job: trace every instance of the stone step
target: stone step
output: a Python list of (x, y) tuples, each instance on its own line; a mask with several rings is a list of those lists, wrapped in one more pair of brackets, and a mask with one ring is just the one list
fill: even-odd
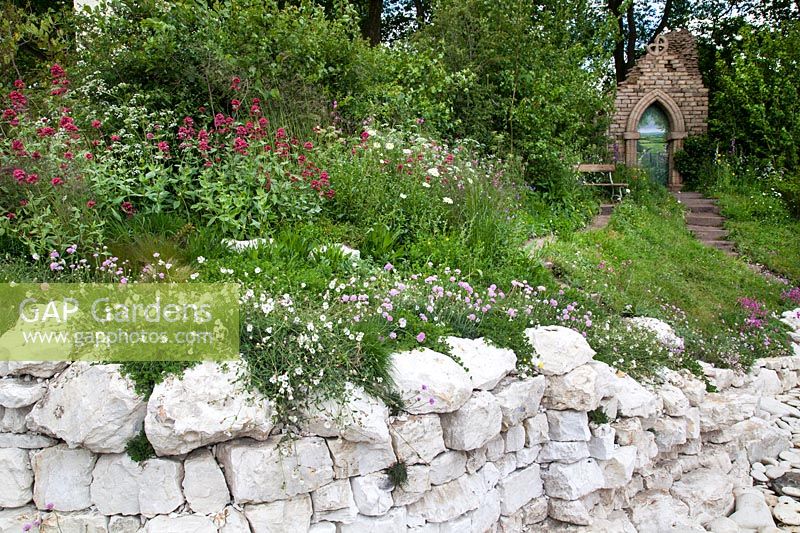
[(735, 243), (730, 241), (722, 240), (708, 240), (704, 239), (700, 241), (706, 245), (722, 250), (726, 250), (731, 251), (735, 250)]
[(703, 204), (715, 204), (719, 201), (715, 198), (701, 197), (690, 197), (688, 198), (676, 195), (675, 198), (686, 205)]
[(600, 215), (611, 215), (615, 206), (612, 204), (603, 204), (601, 205), (600, 206)]
[(707, 198), (701, 193), (697, 192), (676, 192), (678, 193), (673, 193), (674, 197), (679, 200), (683, 201), (687, 199), (703, 199)]
[(686, 226), (698, 239), (704, 240), (702, 239), (716, 240), (723, 239), (729, 235), (728, 231), (724, 229), (707, 226)]
[(595, 217), (590, 225), (589, 224), (588, 230), (596, 230), (605, 228), (608, 224), (610, 220), (610, 215), (601, 214)]
[(716, 227), (722, 227), (723, 225), (724, 219), (718, 215), (708, 214), (697, 214), (689, 213), (686, 217), (686, 221), (687, 225)]
[(720, 208), (713, 203), (700, 203), (696, 204), (688, 202), (684, 204), (690, 212), (695, 213), (707, 213), (720, 214)]

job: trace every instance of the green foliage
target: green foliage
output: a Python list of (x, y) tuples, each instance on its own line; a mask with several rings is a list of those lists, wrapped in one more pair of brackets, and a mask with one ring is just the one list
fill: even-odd
[(800, 162), (800, 98), (794, 81), (800, 76), (800, 22), (786, 21), (778, 27), (744, 28), (740, 31), (741, 50), (730, 62), (719, 64), (719, 88), (713, 96), (711, 112), (712, 117), (711, 126), (714, 135), (734, 148), (740, 153), (774, 163), (777, 167), (797, 168)]
[(598, 425), (602, 425), (611, 422), (608, 416), (605, 412), (602, 407), (599, 407), (589, 412), (588, 413), (589, 422)]
[(351, 3), (331, 2), (326, 9), (314, 2), (280, 2), (273, 0), (229, 0), (212, 3), (185, 0), (174, 2), (110, 0), (111, 17), (96, 12), (83, 18), (81, 29), (85, 52), (82, 56), (81, 71), (83, 78), (99, 76), (114, 92), (94, 95), (100, 103), (124, 103), (131, 94), (142, 93), (156, 109), (174, 109), (180, 114), (190, 114), (203, 102), (212, 113), (230, 110), (230, 81), (235, 75), (244, 80), (245, 97), (262, 96), (265, 116), (302, 133), (331, 120), (352, 128), (371, 116), (397, 124), (409, 124), (422, 117), (442, 132), (450, 128), (452, 102), (442, 96), (454, 92), (465, 80), (445, 69), (439, 57), (427, 49), (408, 46), (370, 48), (358, 33), (358, 14)]
[(632, 202), (642, 205), (656, 205), (665, 203), (668, 197), (668, 193), (665, 187), (658, 183), (649, 176), (646, 171), (639, 168), (621, 165), (616, 168), (613, 178), (614, 183), (627, 183), (628, 185), (625, 196)]
[[(602, 58), (598, 41), (585, 39), (580, 30), (587, 18), (581, 3), (546, 2), (546, 7), (517, 0), (489, 1), (441, 1), (434, 10), (432, 23), (423, 30), (421, 41), (438, 52), (451, 72), (459, 72), (470, 84), (454, 96), (454, 113), (462, 134), (486, 144), (521, 155), (527, 164), (526, 174), (529, 182), (549, 190), (556, 188), (576, 154), (605, 144), (606, 123), (599, 114), (610, 103), (599, 87)], [(604, 38), (599, 31), (594, 37), (600, 41)]]
[(403, 487), (408, 479), (407, 467), (405, 462), (397, 462), (385, 470), (389, 478), (392, 482), (393, 487)]
[(650, 332), (626, 323), (624, 319), (616, 317), (598, 325), (589, 332), (588, 340), (590, 344), (596, 351), (596, 359), (602, 361), (635, 377), (646, 377), (652, 374), (654, 370), (661, 367), (680, 368), (680, 360)]
[(594, 322), (609, 319), (609, 329), (594, 327), (589, 332), (589, 342), (610, 365), (617, 358), (616, 366), (633, 373), (661, 364), (687, 366), (683, 355), (664, 352), (639, 332), (632, 333), (624, 322), (618, 322), (613, 316), (650, 316), (663, 319), (675, 327), (679, 335), (686, 339), (686, 354), (690, 357), (729, 366), (747, 366), (754, 358), (786, 352), (782, 334), (770, 331), (771, 341), (765, 346), (759, 330), (740, 335), (745, 322), (739, 300), (743, 298), (758, 300), (770, 310), (782, 310), (780, 287), (753, 272), (744, 264), (698, 242), (686, 231), (681, 212), (672, 201), (666, 207), (640, 206), (626, 200), (614, 212), (610, 225), (605, 230), (580, 234), (568, 242), (558, 242), (547, 249), (557, 274), (571, 286), (596, 296), (602, 315)]
[[(362, 134), (360, 143), (353, 146), (350, 139), (340, 139), (331, 144), (324, 157), (331, 175), (331, 186), (336, 189), (336, 197), (323, 208), (330, 218), (361, 228), (361, 235), (354, 244), (383, 266), (385, 262), (405, 260), (420, 267), (430, 261), (436, 264), (450, 265), (460, 254), (480, 258), (487, 263), (502, 263), (526, 238), (525, 218), (518, 208), (520, 196), (525, 190), (519, 185), (521, 171), (516, 161), (504, 161), (488, 158), (478, 159), (481, 147), (461, 142), (450, 146), (422, 137), (404, 134), (394, 130), (382, 131), (368, 130)], [(454, 247), (459, 251), (455, 256), (449, 253)]]
[(726, 228), (730, 233), (728, 238), (736, 243), (738, 251), (752, 262), (763, 265), (772, 272), (792, 280), (800, 280), (800, 225), (795, 218), (798, 214), (798, 197), (793, 192), (798, 178), (787, 170), (761, 164), (754, 158), (746, 158), (730, 154), (724, 155), (715, 154), (710, 159), (711, 143), (698, 139), (696, 146), (687, 142), (687, 150), (677, 158), (681, 165), (681, 172), (687, 172), (691, 179), (690, 185), (718, 198), (721, 213), (726, 217)]
[(133, 461), (140, 463), (156, 456), (155, 450), (149, 441), (143, 429), (139, 434), (128, 441), (126, 445), (126, 452)]
[[(7, 235), (17, 240), (32, 253), (47, 253), (53, 249), (63, 249), (72, 244), (80, 243), (84, 246), (91, 247), (102, 243), (104, 221), (99, 212), (104, 206), (94, 199), (93, 192), (82, 177), (93, 164), (94, 150), (91, 142), (96, 136), (89, 130), (84, 138), (78, 134), (79, 129), (69, 112), (63, 112), (62, 106), (71, 106), (72, 98), (46, 94), (50, 89), (27, 90), (23, 81), (17, 81), (14, 88), (0, 99), (0, 106), (6, 109), (0, 128), (0, 236)], [(53, 76), (53, 87), (67, 80), (66, 75), (58, 74)], [(42, 109), (41, 115), (33, 111), (37, 107)]]
[(135, 382), (135, 391), (144, 397), (148, 399), (156, 385), (160, 383), (167, 377), (171, 375), (180, 375), (185, 369), (194, 365), (196, 363), (181, 361), (129, 361), (121, 364), (120, 372)]
[(697, 190), (704, 190), (714, 183), (708, 183), (709, 178), (715, 182), (714, 165), (718, 158), (716, 143), (711, 140), (707, 135), (689, 137), (685, 140), (683, 149), (677, 152), (674, 157), (674, 161), (676, 168), (680, 173), (685, 186)]
[(47, 81), (41, 77), (41, 65), (63, 59), (73, 44), (74, 33), (70, 31), (72, 19), (72, 3), (61, 0), (46, 2), (44, 8), (32, 9), (30, 5), (22, 7), (8, 0), (0, 5), (0, 80), (24, 79), (30, 81)]

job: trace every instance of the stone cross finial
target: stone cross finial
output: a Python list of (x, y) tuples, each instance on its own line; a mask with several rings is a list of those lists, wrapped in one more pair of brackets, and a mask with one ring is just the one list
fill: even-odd
[(654, 42), (647, 47), (648, 53), (655, 55), (661, 55), (667, 51), (668, 45), (667, 39), (661, 35), (656, 38)]

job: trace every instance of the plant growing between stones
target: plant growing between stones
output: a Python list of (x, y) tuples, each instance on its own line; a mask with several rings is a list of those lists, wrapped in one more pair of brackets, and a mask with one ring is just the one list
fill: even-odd
[(142, 430), (138, 435), (129, 440), (126, 446), (126, 452), (130, 458), (138, 463), (145, 461), (156, 456), (155, 451), (152, 445), (149, 441), (144, 430)]
[(407, 466), (404, 461), (400, 461), (386, 469), (386, 472), (395, 487), (401, 487), (407, 482), (408, 478)]
[(598, 425), (607, 424), (610, 420), (608, 416), (605, 412), (602, 407), (599, 407), (589, 412), (588, 413), (589, 422)]

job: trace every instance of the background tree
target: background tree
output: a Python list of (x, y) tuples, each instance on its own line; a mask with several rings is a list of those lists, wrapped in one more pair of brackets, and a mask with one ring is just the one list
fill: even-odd
[(606, 126), (602, 112), (608, 109), (609, 101), (600, 81), (608, 58), (604, 48), (611, 35), (604, 19), (588, 2), (549, 0), (532, 2), (523, 0), (441, 0), (433, 11), (431, 23), (423, 28), (417, 40), (421, 47), (431, 49), (442, 58), (449, 71), (461, 73), (470, 83), (453, 94), (453, 111), (459, 135), (476, 139), (500, 151), (520, 155), (528, 163), (528, 180), (546, 188), (554, 189), (575, 156), (605, 145), (604, 134)]

